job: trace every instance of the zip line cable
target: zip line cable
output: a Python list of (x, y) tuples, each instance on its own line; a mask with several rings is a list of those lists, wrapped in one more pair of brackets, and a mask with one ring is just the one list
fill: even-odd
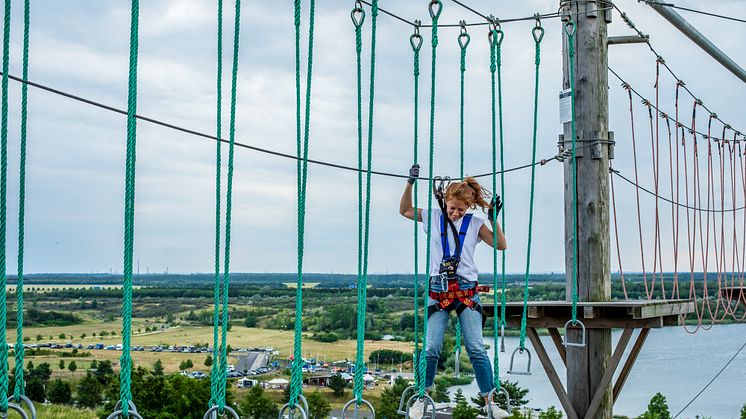
[[(8, 79), (64, 97), (96, 107), (123, 115), (127, 115), (127, 111), (73, 94), (69, 93), (35, 82), (23, 79), (9, 74)], [(154, 118), (141, 115), (135, 115), (136, 119), (184, 133), (211, 140), (229, 144), (229, 139), (219, 138), (214, 135), (183, 127)], [(235, 141), (234, 146), (276, 156), (296, 160), (302, 159), (302, 157), (269, 149), (242, 143)], [(507, 173), (529, 168), (536, 165), (544, 165), (554, 160), (559, 160), (563, 158), (562, 153), (539, 161), (509, 168), (496, 173)], [(310, 158), (306, 161), (315, 164), (350, 171), (357, 172), (359, 168)], [(385, 176), (403, 179), (407, 179), (409, 175), (372, 170), (369, 172), (374, 175)], [(471, 176), (475, 178), (490, 176), (492, 172)], [(362, 173), (367, 173), (367, 169), (362, 169)], [(429, 179), (420, 177), (420, 181)]]
[(676, 4), (670, 3), (664, 3), (655, 1), (645, 0), (638, 0), (644, 3), (659, 6), (669, 7), (672, 8), (691, 12), (705, 15), (718, 18), (739, 22), (746, 23), (746, 20), (729, 16), (709, 12), (675, 5)]

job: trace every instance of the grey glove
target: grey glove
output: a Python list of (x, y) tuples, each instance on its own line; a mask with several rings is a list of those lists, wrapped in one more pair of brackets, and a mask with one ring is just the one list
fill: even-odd
[(495, 195), (492, 199), (491, 204), (490, 202), (490, 207), (487, 212), (488, 217), (490, 221), (495, 220), (503, 206), (503, 204), (499, 195)]
[(409, 171), (409, 177), (406, 181), (410, 184), (414, 184), (416, 179), (419, 177), (419, 173), (420, 167), (418, 164), (413, 164)]

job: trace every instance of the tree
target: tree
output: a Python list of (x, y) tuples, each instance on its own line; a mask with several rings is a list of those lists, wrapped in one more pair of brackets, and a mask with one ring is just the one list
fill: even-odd
[(399, 416), (397, 412), (403, 391), (408, 387), (407, 381), (400, 377), (397, 377), (392, 386), (383, 390), (381, 394), (380, 404), (376, 408), (376, 413), (378, 417), (385, 418), (398, 418)]
[[(529, 391), (528, 389), (524, 389), (519, 386), (517, 382), (504, 381), (500, 380), (501, 388), (505, 388), (508, 392), (510, 398), (511, 410), (526, 405), (529, 400), (525, 398)], [(494, 401), (501, 408), (507, 411), (507, 405), (504, 396), (500, 393), (498, 393)], [(480, 406), (484, 406), (484, 399), (481, 397), (474, 397), (470, 400)]]
[(205, 366), (207, 367), (211, 367), (213, 363), (213, 359), (211, 355), (208, 355), (205, 360), (204, 363)]
[(546, 411), (539, 412), (538, 419), (562, 419), (563, 417), (563, 413), (554, 406), (550, 406)]
[(318, 390), (306, 395), (309, 408), (310, 419), (321, 419), (326, 418), (331, 410), (331, 407), (329, 402)]
[(647, 411), (639, 418), (646, 419), (671, 419), (671, 415), (667, 405), (667, 402), (665, 396), (658, 392), (651, 398)]
[(60, 333), (58, 336), (59, 339), (65, 339), (66, 337), (65, 333)]
[(153, 375), (163, 375), (164, 372), (164, 368), (161, 360), (159, 359), (158, 359), (154, 362), (153, 367)]
[(435, 383), (434, 391), (430, 394), (432, 398), (435, 402), (450, 402), (450, 399), (448, 387), (446, 383), (442, 381), (438, 381), (440, 382)]
[(69, 383), (58, 378), (53, 381), (49, 386), (47, 393), (47, 397), (49, 402), (57, 404), (71, 404), (73, 400), (72, 399), (72, 391), (71, 387)]
[(81, 334), (80, 338), (83, 339), (85, 339), (87, 337), (86, 333), (82, 333), (84, 334)]
[(68, 364), (67, 369), (72, 373), (74, 373), (77, 369), (77, 365), (75, 361), (72, 361)]
[(47, 381), (50, 379), (52, 372), (50, 364), (46, 362), (41, 363), (38, 367), (34, 368), (30, 361), (29, 363), (28, 370), (27, 374), (29, 378), (39, 378), (43, 382)]
[(244, 320), (244, 326), (247, 327), (251, 328), (256, 327), (257, 323), (257, 316), (253, 312), (249, 312)]
[(339, 373), (331, 376), (328, 382), (328, 387), (333, 390), (335, 396), (339, 397), (343, 397), (344, 395), (347, 384), (343, 377)]
[(65, 361), (61, 359), (59, 362), (59, 368), (60, 370), (64, 370), (66, 368), (65, 363)]
[(43, 403), (46, 398), (46, 394), (43, 381), (39, 376), (32, 376), (27, 380), (25, 390), (25, 395), (33, 401)]
[(101, 391), (102, 393), (101, 385), (96, 377), (89, 371), (84, 378), (77, 384), (77, 395), (74, 402), (80, 407), (95, 409), (101, 402)]
[(103, 385), (108, 385), (114, 378), (114, 371), (110, 360), (100, 360), (96, 365), (96, 367), (93, 373), (98, 382)]
[(457, 404), (452, 413), (452, 417), (455, 419), (475, 419), (479, 413), (478, 409), (474, 407), (469, 405), (464, 396), (461, 389), (456, 392), (455, 400)]
[(259, 386), (253, 386), (248, 393), (241, 404), (242, 411), (249, 417), (255, 419), (275, 419), (278, 415), (278, 409), (271, 399), (264, 394), (264, 390)]
[(192, 368), (193, 366), (193, 362), (189, 359), (186, 360), (181, 362), (179, 366), (179, 369), (182, 370), (187, 370)]
[(746, 419), (746, 405), (745, 403), (740, 412), (740, 419)]

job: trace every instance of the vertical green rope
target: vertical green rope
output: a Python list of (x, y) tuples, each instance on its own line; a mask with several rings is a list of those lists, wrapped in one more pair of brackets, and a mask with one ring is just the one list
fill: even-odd
[(315, 0), (310, 0), (309, 21), (309, 33), (305, 101), (305, 115), (304, 130), (301, 132), (301, 81), (300, 58), (300, 23), (301, 7), (300, 0), (294, 0), (295, 26), (296, 96), (296, 151), (298, 158), (296, 167), (297, 173), (297, 197), (298, 201), (297, 218), (297, 267), (296, 300), (294, 330), (294, 355), (292, 368), (290, 402), (291, 407), (295, 405), (302, 390), (302, 313), (303, 309), (302, 300), (304, 243), (308, 152), (310, 125), (310, 108), (312, 73), (313, 45)]
[[(359, 252), (358, 264), (359, 270), (357, 289), (357, 330), (356, 365), (354, 379), (354, 398), (361, 404), (364, 385), (363, 377), (364, 371), (364, 343), (366, 322), (369, 239), (371, 178), (374, 110), (374, 104), (376, 31), (378, 11), (378, 0), (371, 0), (371, 51), (369, 97), (368, 124), (367, 163), (364, 211), (359, 209), (359, 224), (362, 223), (362, 236), (359, 236), (359, 243), (362, 242), (362, 253)], [(359, 207), (362, 207), (362, 180), (361, 176), (362, 162), (362, 144), (361, 137), (359, 137), (358, 150)]]
[[(500, 173), (501, 195), (505, 200), (505, 175), (504, 152), (504, 138), (503, 125), (502, 102), (501, 64), (501, 49), (502, 35), (496, 47), (497, 84), (498, 94), (498, 110), (500, 161)], [(504, 329), (506, 325), (506, 252), (504, 249), (501, 254), (501, 296), (500, 319), (500, 326)], [(501, 210), (501, 227), (504, 235), (506, 231), (506, 209)], [(504, 333), (503, 335), (503, 345), (504, 343)], [(497, 351), (497, 345), (494, 350)], [(499, 380), (497, 388), (499, 389)]]
[[(535, 171), (536, 165), (532, 164), (531, 168), (531, 177), (528, 232), (527, 255), (524, 289), (523, 312), (521, 321), (520, 342), (520, 348), (522, 352), (525, 347), (526, 330), (527, 322), (527, 307), (529, 287), (529, 280), (531, 256), (532, 233), (535, 181)], [(532, 155), (532, 163), (536, 161), (536, 147), (538, 120), (538, 99), (540, 56), (540, 44), (544, 34), (544, 30), (541, 26), (540, 20), (537, 19), (536, 25), (531, 32), (535, 41), (535, 86), (534, 101), (533, 124)]]
[(131, 348), (132, 284), (134, 229), (135, 178), (136, 164), (136, 127), (137, 85), (138, 44), (139, 30), (139, 0), (132, 0), (131, 7), (130, 49), (129, 64), (128, 97), (127, 128), (127, 142), (125, 188), (124, 247), (122, 322), (122, 354), (120, 358), (120, 399), (123, 418), (129, 416), (129, 403), (132, 398), (131, 389), (131, 377), (132, 361), (130, 352)]
[[(432, 50), (431, 61), (431, 86), (430, 109), (429, 132), (428, 195), (428, 201), (426, 235), (426, 258), (428, 277), (425, 282), (425, 286), (423, 302), (424, 313), (427, 313), (427, 309), (430, 281), (429, 281), (432, 228), (432, 203), (434, 150), (435, 128), (434, 122), (435, 118), (436, 72), (436, 54), (438, 42), (438, 22), (442, 9), (442, 3), (438, 0), (431, 0), (429, 8), (432, 20), (431, 39)], [(420, 397), (423, 397), (425, 392), (425, 382), (426, 362), (420, 362), (419, 368), (422, 379), (418, 382), (418, 392)], [(423, 338), (422, 353), (426, 353), (427, 319), (426, 314), (423, 323)], [(436, 9), (432, 8), (437, 5)]]
[(227, 340), (229, 317), (230, 257), (232, 209), (232, 197), (234, 166), (234, 155), (236, 108), (237, 84), (239, 54), (240, 24), (241, 0), (236, 0), (235, 4), (234, 27), (234, 36), (230, 105), (229, 142), (226, 193), (224, 259), (221, 316), (221, 335), (219, 369), (218, 373), (219, 381), (219, 389), (218, 400), (219, 412), (221, 415), (225, 406), (227, 377)]
[(213, 361), (211, 371), (211, 394), (209, 405), (213, 406), (218, 405), (220, 391), (219, 387), (221, 383), (219, 371), (220, 364), (219, 339), (219, 329), (220, 291), (221, 287), (220, 266), (221, 222), (221, 153), (222, 119), (222, 11), (223, 0), (217, 0), (217, 66), (216, 89), (216, 139), (216, 149), (215, 212), (215, 238), (214, 261), (214, 297), (213, 320)]
[(7, 187), (7, 147), (8, 103), (8, 80), (10, 37), (11, 0), (5, 0), (4, 24), (1, 99), (2, 104), (0, 136), (0, 256), (0, 303), (0, 349), (0, 411), (8, 412), (8, 346), (6, 342), (7, 316), (6, 309), (6, 241)]
[[(468, 45), (470, 41), (470, 36), (466, 31), (465, 22), (461, 21), (462, 29), (457, 39), (460, 47), (460, 122), (459, 126), (460, 130), (460, 179), (464, 180), (464, 95), (466, 60), (466, 54)], [(459, 356), (462, 344), (462, 334), (460, 322), (457, 316), (456, 324), (454, 352)], [(460, 361), (456, 359), (457, 364)]]
[(571, 162), (572, 166), (573, 225), (573, 268), (572, 277), (573, 281), (572, 286), (572, 323), (577, 324), (577, 305), (578, 301), (577, 284), (578, 263), (577, 216), (577, 172), (576, 139), (577, 139), (575, 119), (575, 90), (574, 67), (575, 43), (574, 39), (575, 29), (575, 23), (571, 20), (565, 24), (565, 31), (568, 38), (568, 53), (569, 77), (571, 92), (571, 121), (572, 143), (572, 158)]
[[(25, 363), (24, 359), (25, 351), (23, 338), (24, 298), (24, 259), (25, 209), (25, 182), (27, 123), (27, 84), (22, 82), (21, 89), (21, 112), (20, 145), (19, 180), (19, 201), (18, 261), (17, 267), (18, 271), (18, 276), (16, 292), (17, 302), (17, 338), (14, 352), (15, 358), (15, 377), (14, 400), (20, 402), (20, 396), (25, 395), (24, 367)], [(24, 28), (22, 77), (24, 82), (28, 80), (29, 43), (30, 9), (29, 0), (24, 0)]]
[[(416, 180), (413, 185), (413, 207), (415, 212), (413, 221), (414, 243), (414, 260), (413, 293), (414, 335), (414, 341), (413, 372), (416, 386), (425, 378), (420, 375), (419, 364), (421, 361), (421, 354), (419, 346), (419, 303), (418, 299), (419, 289), (419, 264), (418, 257), (419, 253), (418, 238), (419, 234), (417, 209), (418, 203), (418, 186)], [(415, 22), (415, 32), (410, 38), (410, 43), (413, 49), (414, 100), (413, 111), (413, 164), (418, 164), (418, 132), (419, 120), (418, 116), (419, 102), (420, 51), (422, 43), (422, 38), (419, 32), (419, 20)], [(426, 315), (423, 313), (423, 321), (426, 321)]]
[[(501, 64), (500, 60), (501, 48), (501, 44), (504, 35), (498, 24), (494, 23), (489, 33), (490, 47), (491, 98), (491, 115), (492, 127), (491, 131), (492, 145), (492, 190), (495, 191), (497, 187), (496, 182), (496, 169), (497, 152), (496, 129), (496, 83), (495, 72), (498, 71), (498, 81), (500, 76), (499, 70)], [(499, 324), (505, 319), (495, 314), (493, 317), (494, 352), (493, 361), (493, 384), (496, 389), (500, 389), (499, 368), (498, 332)], [(494, 227), (497, 221), (496, 216), (493, 210), (493, 244), (492, 248), (493, 254), (493, 303), (496, 308), (498, 298), (497, 296), (498, 280), (497, 251), (495, 244), (497, 241), (497, 231)], [(500, 103), (500, 147), (501, 171), (503, 164), (503, 143), (501, 97), (501, 90), (498, 96)], [(504, 251), (503, 258), (502, 274), (504, 282)], [(498, 82), (498, 88), (502, 88)], [(504, 296), (504, 284), (502, 295)], [(504, 212), (503, 214), (503, 224), (504, 222)]]

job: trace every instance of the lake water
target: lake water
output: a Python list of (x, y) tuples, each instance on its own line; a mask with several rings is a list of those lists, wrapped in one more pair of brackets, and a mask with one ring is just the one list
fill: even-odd
[[(671, 414), (676, 415), (715, 376), (746, 342), (746, 324), (717, 325), (708, 330), (701, 329), (691, 335), (681, 327), (652, 329), (614, 407), (614, 413), (634, 417), (644, 412), (651, 398), (656, 392), (660, 392), (666, 397)], [(723, 373), (678, 417), (687, 418), (704, 415), (716, 418), (739, 418), (741, 408), (746, 402), (746, 349), (743, 349)], [(518, 346), (519, 338), (506, 336), (506, 353), (500, 353), (501, 380), (517, 381), (521, 387), (528, 389), (529, 406), (544, 409), (553, 405), (561, 409), (561, 405), (528, 339), (525, 346), (533, 352), (531, 376), (507, 375), (511, 353)], [(566, 370), (549, 336), (542, 336), (542, 341), (565, 387)], [(477, 394), (476, 381), (469, 385), (453, 387), (451, 391), (452, 396), (460, 387), (468, 398)], [(621, 335), (620, 330), (612, 333), (612, 349)], [(636, 331), (627, 347), (628, 354), (637, 336)], [(492, 345), (492, 337), (486, 337), (486, 343)], [(488, 351), (491, 359), (494, 353), (491, 347)]]

